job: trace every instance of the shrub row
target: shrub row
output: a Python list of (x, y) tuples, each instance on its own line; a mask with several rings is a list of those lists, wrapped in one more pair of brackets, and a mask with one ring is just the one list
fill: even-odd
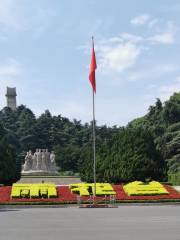
[(180, 186), (180, 171), (179, 173), (171, 174), (168, 175), (168, 181), (174, 185), (176, 186)]

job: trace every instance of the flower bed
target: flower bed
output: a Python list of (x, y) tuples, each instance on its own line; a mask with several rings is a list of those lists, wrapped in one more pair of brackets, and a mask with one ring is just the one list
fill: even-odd
[[(12, 199), (11, 196), (11, 187), (0, 187), (0, 204), (6, 203), (9, 204), (17, 203), (22, 204), (22, 203), (31, 204), (35, 203), (46, 204), (51, 204), (72, 203), (77, 203), (77, 200), (80, 198), (82, 202), (91, 202), (92, 200), (92, 196), (84, 196), (80, 197), (80, 196), (74, 193), (72, 193), (68, 186), (59, 186), (55, 188), (57, 189), (57, 195), (56, 199), (55, 197), (50, 199), (46, 198), (20, 198)], [(145, 201), (176, 201), (174, 200), (180, 201), (180, 193), (179, 193), (172, 187), (168, 185), (163, 185), (164, 187), (168, 192), (168, 194), (149, 196), (128, 196), (124, 190), (122, 183), (121, 185), (113, 185), (113, 188), (116, 193), (115, 197), (117, 202), (130, 201), (134, 201), (138, 202)], [(103, 202), (108, 201), (110, 200), (110, 196), (98, 196), (97, 198), (96, 196), (96, 201)]]
[(163, 200), (179, 199), (180, 201), (180, 194), (172, 187), (168, 185), (163, 185), (164, 187), (168, 192), (168, 194), (159, 195), (145, 196), (128, 196), (124, 190), (123, 185), (114, 185), (114, 190), (115, 190), (117, 194), (116, 195), (116, 199), (119, 200)]
[(147, 184), (140, 181), (136, 181), (129, 183), (123, 186), (124, 191), (126, 192), (128, 196), (144, 196), (161, 195), (168, 194), (168, 192), (162, 184), (156, 181), (152, 181), (148, 183)]
[(53, 183), (49, 183), (47, 184), (13, 184), (11, 192), (11, 198), (54, 198), (52, 197), (56, 198), (57, 197), (57, 193), (55, 184)]
[[(74, 193), (80, 195), (81, 197), (84, 196), (89, 196), (94, 195), (95, 190), (94, 187), (94, 183), (80, 183), (78, 184), (70, 184), (69, 187), (72, 193)], [(116, 193), (113, 188), (111, 184), (107, 183), (96, 183), (96, 196), (103, 196), (116, 195)]]

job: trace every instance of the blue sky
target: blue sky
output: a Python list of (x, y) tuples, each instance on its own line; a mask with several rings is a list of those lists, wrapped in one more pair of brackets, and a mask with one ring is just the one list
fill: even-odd
[(92, 99), (91, 87), (88, 81), (88, 76), (91, 48), (91, 36), (94, 34), (98, 68), (97, 72), (96, 117), (98, 124), (117, 125), (126, 125), (130, 120), (146, 114), (148, 107), (154, 103), (157, 97), (164, 101), (175, 91), (180, 91), (180, 0), (158, 0), (154, 1), (136, 0), (128, 0), (124, 1), (114, 0), (109, 1), (101, 0), (70, 0), (0, 0), (0, 108), (4, 107), (6, 103), (5, 98), (6, 86), (17, 87), (17, 101), (19, 105), (23, 104), (32, 109), (38, 117), (45, 109), (49, 109), (53, 115), (61, 114), (71, 119), (75, 118), (84, 122), (89, 122), (92, 118), (92, 111), (91, 107)]

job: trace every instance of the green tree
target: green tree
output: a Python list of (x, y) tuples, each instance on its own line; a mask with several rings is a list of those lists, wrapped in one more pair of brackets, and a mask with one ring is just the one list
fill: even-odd
[[(139, 128), (124, 128), (120, 129), (119, 133), (109, 142), (98, 149), (97, 154), (97, 180), (99, 181), (122, 182), (126, 181), (141, 180), (151, 179), (160, 180), (164, 178), (165, 174), (165, 164), (160, 154), (156, 149), (151, 133), (146, 129), (137, 127)], [(84, 156), (84, 161), (83, 166), (86, 167), (81, 169), (81, 175), (83, 180), (88, 181), (93, 181), (92, 161), (93, 163), (92, 154), (88, 150), (86, 158)]]
[(56, 162), (58, 166), (59, 166), (61, 171), (69, 171), (77, 172), (78, 170), (78, 163), (80, 156), (80, 148), (78, 146), (70, 145), (65, 146), (67, 147), (56, 146), (55, 148), (56, 156)]
[(22, 150), (23, 148), (23, 151), (27, 151), (30, 149), (34, 151), (37, 145), (38, 135), (36, 129), (36, 120), (35, 116), (31, 110), (27, 108), (24, 108), (20, 113), (18, 119), (18, 125), (17, 134), (21, 147)]
[(180, 122), (171, 125), (168, 127), (166, 132), (162, 138), (161, 141), (161, 145), (163, 146), (162, 150), (165, 161), (167, 161), (168, 165), (169, 173), (175, 173), (180, 172)]
[(173, 96), (170, 97), (169, 101), (166, 101), (165, 104), (163, 111), (163, 117), (167, 125), (168, 125), (180, 122), (180, 92), (178, 93), (174, 93)]
[(15, 150), (12, 145), (8, 144), (6, 137), (6, 132), (0, 124), (0, 183), (3, 184), (11, 184), (16, 181), (18, 180), (19, 176), (17, 173), (16, 159), (16, 155)]
[[(48, 111), (50, 110), (46, 110), (37, 120), (37, 126), (36, 124), (38, 136), (38, 148), (42, 148), (47, 149), (45, 148), (52, 149), (52, 147), (50, 139), (50, 132), (52, 125), (52, 117), (50, 112)], [(36, 146), (37, 148), (37, 145)]]

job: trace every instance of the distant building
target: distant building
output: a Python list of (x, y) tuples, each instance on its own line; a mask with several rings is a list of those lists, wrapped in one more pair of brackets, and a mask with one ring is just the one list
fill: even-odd
[(6, 100), (7, 98), (7, 107), (11, 108), (12, 110), (16, 110), (16, 96), (17, 96), (16, 92), (16, 88), (13, 88), (7, 87)]

